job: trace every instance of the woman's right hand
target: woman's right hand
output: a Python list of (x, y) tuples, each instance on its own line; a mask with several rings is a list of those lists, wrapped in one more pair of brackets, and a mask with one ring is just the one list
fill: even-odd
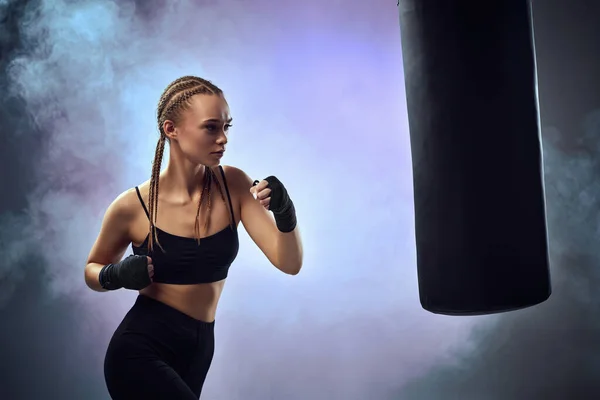
[(141, 290), (148, 286), (152, 283), (152, 278), (154, 275), (154, 268), (151, 257), (139, 255), (131, 255), (119, 262), (119, 266), (117, 269), (118, 278), (122, 286), (127, 289), (136, 290)]
[(124, 288), (132, 290), (139, 290), (143, 289), (151, 284), (154, 273), (154, 268), (151, 257), (139, 255), (130, 255), (118, 263), (105, 266), (100, 272), (100, 280), (102, 287), (108, 290), (114, 290), (120, 288)]

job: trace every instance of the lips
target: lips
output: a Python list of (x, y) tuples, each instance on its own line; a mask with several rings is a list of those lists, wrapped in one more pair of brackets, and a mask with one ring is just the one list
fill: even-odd
[(220, 150), (222, 151), (213, 152), (210, 154), (222, 154), (226, 151), (224, 150)]

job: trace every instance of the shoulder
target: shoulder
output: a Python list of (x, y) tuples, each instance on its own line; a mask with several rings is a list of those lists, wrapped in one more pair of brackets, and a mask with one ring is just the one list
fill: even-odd
[[(123, 221), (123, 222), (130, 221), (138, 215), (140, 207), (140, 201), (135, 187), (128, 189), (118, 195), (112, 202), (108, 208), (107, 212)], [(139, 188), (143, 196), (145, 190), (146, 196), (148, 190), (143, 185), (147, 185), (147, 181), (139, 186)]]
[(253, 181), (242, 169), (232, 166), (226, 165), (222, 165), (227, 181), (227, 183), (231, 190), (242, 190), (247, 191), (252, 185)]

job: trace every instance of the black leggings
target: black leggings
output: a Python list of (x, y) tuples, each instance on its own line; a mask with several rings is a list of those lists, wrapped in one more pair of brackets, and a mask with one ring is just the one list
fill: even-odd
[(209, 323), (196, 320), (165, 304), (145, 296), (140, 295), (115, 332), (109, 344), (105, 359), (104, 370), (107, 387), (113, 400), (157, 399), (182, 400), (199, 399), (204, 382), (211, 363), (214, 351), (214, 322)]

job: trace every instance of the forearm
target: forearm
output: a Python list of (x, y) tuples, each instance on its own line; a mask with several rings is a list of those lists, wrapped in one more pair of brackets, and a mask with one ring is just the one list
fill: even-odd
[(303, 263), (303, 251), (300, 233), (297, 226), (290, 232), (279, 232), (277, 239), (278, 268), (286, 274), (295, 275), (299, 273)]
[(86, 283), (89, 288), (95, 291), (100, 292), (104, 292), (107, 291), (101, 287), (99, 280), (99, 274), (104, 265), (96, 263), (90, 263), (86, 265), (84, 273)]

